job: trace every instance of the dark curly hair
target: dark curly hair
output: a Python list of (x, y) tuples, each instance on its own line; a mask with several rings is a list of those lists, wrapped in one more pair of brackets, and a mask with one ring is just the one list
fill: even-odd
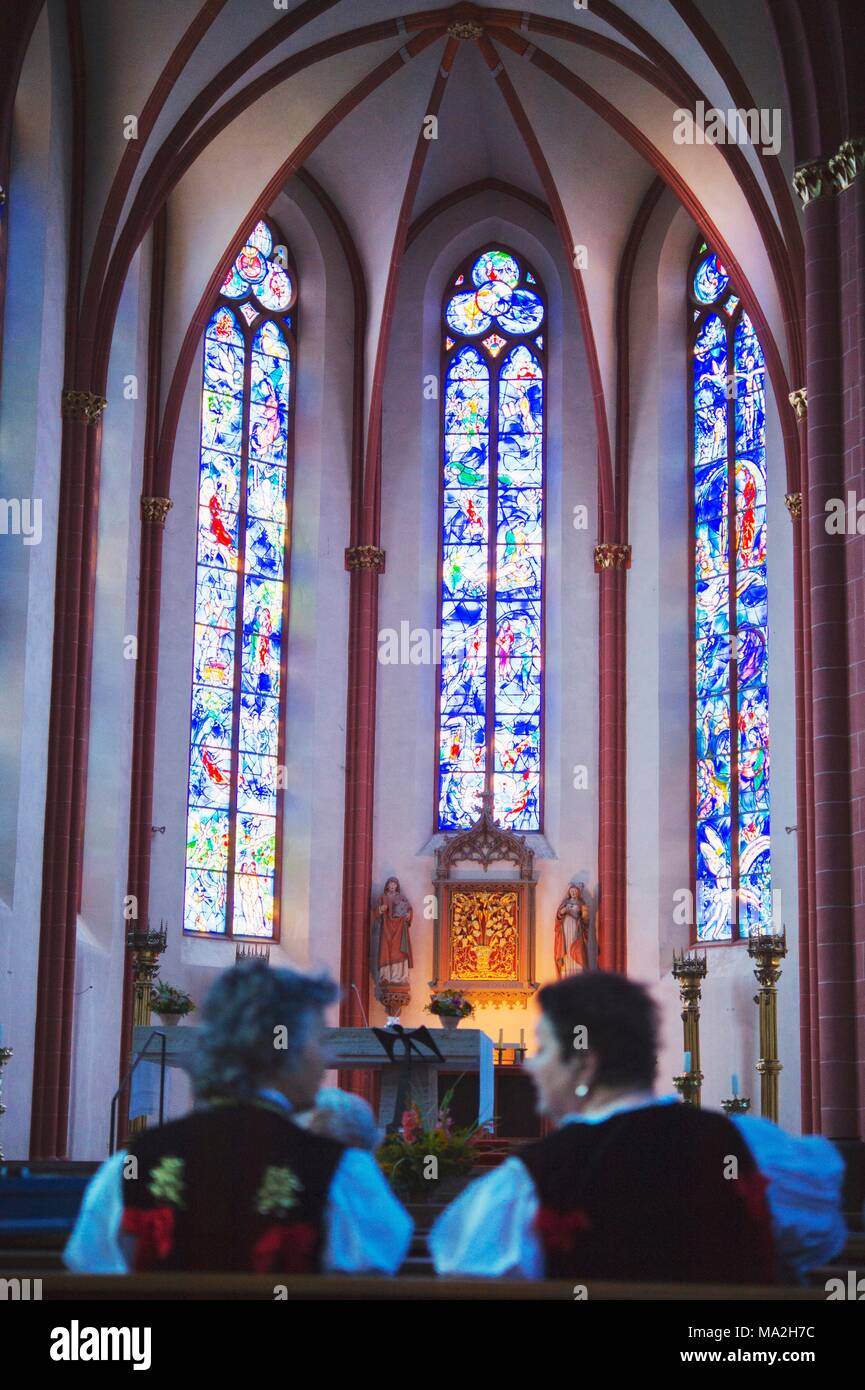
[(599, 1060), (595, 1084), (620, 1088), (649, 1089), (654, 1082), (657, 1062), (657, 1009), (646, 988), (624, 976), (595, 970), (568, 977), (541, 989), (537, 997), (541, 1009), (556, 1033), (563, 1062), (574, 1060), (575, 1028), (585, 1026), (587, 1045)]
[[(281, 1064), (289, 1070), (303, 1047), (315, 1015), (338, 997), (338, 986), (327, 976), (311, 976), (289, 969), (272, 969), (260, 959), (241, 963), (222, 974), (210, 990), (202, 1011), (202, 1026), (190, 1067), (195, 1094), (200, 1098), (224, 1096), (239, 1100), (250, 1098)], [(285, 1047), (276, 1048), (277, 1030), (285, 1028)]]

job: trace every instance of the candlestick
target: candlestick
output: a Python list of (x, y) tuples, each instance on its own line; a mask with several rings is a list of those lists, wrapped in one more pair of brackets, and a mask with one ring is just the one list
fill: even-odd
[(673, 1079), (685, 1102), (696, 1106), (700, 1105), (703, 1076), (700, 1065), (699, 1019), (700, 1015), (701, 984), (707, 973), (706, 950), (695, 949), (673, 953), (672, 973), (679, 986), (684, 1037), (684, 1073), (682, 1077)]
[(779, 1104), (779, 1076), (782, 1066), (778, 1056), (777, 1007), (777, 983), (781, 973), (781, 964), (787, 953), (785, 933), (775, 934), (752, 930), (749, 934), (748, 954), (755, 963), (755, 975), (760, 985), (760, 992), (755, 998), (759, 1011), (760, 1058), (755, 1068), (761, 1079), (761, 1115), (777, 1123)]

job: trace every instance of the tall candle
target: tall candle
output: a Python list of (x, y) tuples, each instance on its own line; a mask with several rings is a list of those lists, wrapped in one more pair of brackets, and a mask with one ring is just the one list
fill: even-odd
[(684, 1071), (686, 1074), (691, 1072), (691, 1063), (692, 1055), (690, 1051), (686, 1051), (684, 1054)]
[(520, 1046), (523, 1047), (524, 1045), (524, 1029), (521, 1028), (520, 1033)]
[(734, 1073), (731, 1078), (732, 1090), (732, 1095), (734, 1098), (738, 1096), (738, 1076)]
[(503, 1045), (503, 1029), (500, 1028), (498, 1043), (500, 1049)]

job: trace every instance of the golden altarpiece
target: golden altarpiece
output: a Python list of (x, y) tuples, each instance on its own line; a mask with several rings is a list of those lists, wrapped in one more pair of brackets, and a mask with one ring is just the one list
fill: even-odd
[[(459, 990), (478, 1007), (525, 1007), (538, 985), (535, 979), (535, 895), (534, 852), (527, 846), (525, 837), (495, 825), (486, 796), (484, 810), (470, 829), (449, 835), (446, 844), (436, 852), (436, 875), (437, 913), (431, 988), (438, 990)], [(484, 875), (465, 877), (467, 866), (479, 865)], [(499, 870), (498, 876), (487, 872), (492, 867), (514, 865), (513, 870)]]

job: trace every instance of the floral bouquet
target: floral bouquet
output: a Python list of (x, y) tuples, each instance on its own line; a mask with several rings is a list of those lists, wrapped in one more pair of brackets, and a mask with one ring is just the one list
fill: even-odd
[(425, 1006), (425, 1011), (441, 1017), (461, 1019), (474, 1014), (474, 1006), (460, 991), (444, 990), (432, 994), (430, 1003)]
[(164, 982), (160, 981), (152, 987), (150, 1001), (151, 1009), (163, 1017), (173, 1017), (180, 1018), (195, 1010), (195, 1006), (189, 994)]
[(453, 1086), (444, 1097), (434, 1125), (427, 1128), (418, 1105), (413, 1105), (404, 1112), (400, 1129), (388, 1135), (377, 1151), (377, 1160), (395, 1192), (404, 1202), (439, 1197), (446, 1182), (467, 1177), (474, 1167), (479, 1129), (477, 1123), (467, 1127), (454, 1128), (450, 1112), (450, 1104), (455, 1090)]

